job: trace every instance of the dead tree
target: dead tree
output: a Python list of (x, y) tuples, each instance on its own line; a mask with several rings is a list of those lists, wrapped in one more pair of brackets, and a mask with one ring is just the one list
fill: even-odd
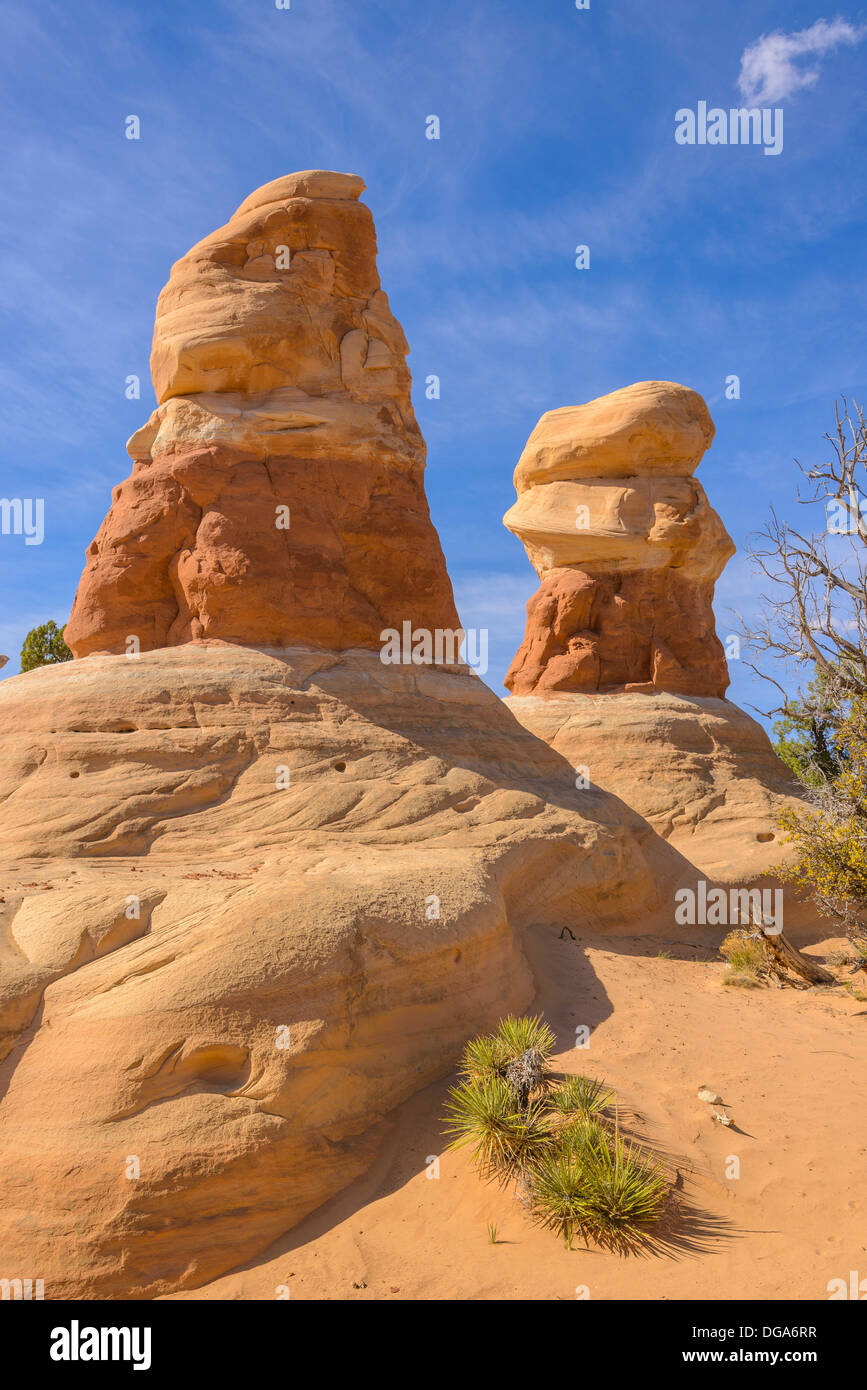
[(797, 949), (782, 932), (773, 932), (761, 923), (757, 923), (756, 936), (760, 936), (769, 956), (776, 973), (784, 975), (793, 973), (811, 985), (837, 985), (835, 977), (816, 962)]
[(811, 696), (802, 691), (795, 701), (779, 682), (752, 662), (747, 663), (759, 676), (772, 682), (782, 694), (782, 704), (767, 712), (799, 719), (813, 715), (831, 725), (840, 720), (847, 701), (867, 697), (867, 424), (862, 407), (843, 398), (835, 406), (835, 431), (825, 435), (831, 454), (825, 461), (807, 468), (795, 460), (809, 487), (796, 495), (799, 506), (822, 506), (822, 528), (804, 533), (772, 513), (770, 521), (748, 553), (771, 587), (761, 594), (763, 613), (750, 631), (742, 632), (749, 649), (759, 657), (765, 654), (788, 665), (812, 667), (821, 676), (820, 689)]

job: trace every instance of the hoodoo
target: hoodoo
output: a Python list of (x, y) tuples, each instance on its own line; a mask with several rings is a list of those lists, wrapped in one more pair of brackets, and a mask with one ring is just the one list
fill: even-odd
[(466, 1040), (534, 997), (522, 932), (670, 927), (675, 889), (690, 882), (690, 868), (633, 812), (603, 791), (578, 789), (571, 764), (527, 731), (477, 677), (461, 665), (382, 664), (381, 630), (457, 628), (450, 584), (423, 490), (424, 445), (412, 413), (405, 339), (377, 279), (373, 223), (354, 175), (307, 171), (269, 183), (176, 265), (158, 305), (152, 364), (159, 407), (129, 445), (134, 461), (90, 550), (66, 636), (77, 659), (17, 676), (0, 684), (0, 1240), (4, 1276), (43, 1279), (46, 1297), (138, 1298), (195, 1287), (254, 1256), (364, 1169), (379, 1146), (389, 1110), (452, 1068)]
[(724, 652), (715, 632), (712, 605), (714, 583), (735, 547), (693, 473), (715, 433), (706, 404), (696, 392), (672, 383), (645, 381), (582, 405), (544, 414), (531, 435), (514, 474), (518, 499), (503, 521), (522, 541), (542, 584), (528, 606), (527, 634), (505, 680), (516, 696), (551, 691), (666, 690), (685, 694), (723, 696), (728, 683)]
[(445, 561), (429, 513), (423, 483), (425, 444), (412, 410), (406, 340), (377, 277), (374, 219), (358, 198), (365, 184), (354, 175), (310, 171), (275, 180), (247, 198), (226, 225), (204, 239), (175, 264), (158, 304), (150, 365), (159, 406), (128, 444), (133, 474), (115, 489), (111, 508), (93, 544), (65, 636), (76, 657), (92, 653), (161, 648), (204, 638), (275, 648), (304, 642), (330, 649), (379, 648), (382, 629), (400, 626), (411, 594), (412, 617), (421, 628), (455, 628), (457, 619)]
[(521, 540), (542, 583), (527, 605), (526, 635), (506, 677), (511, 713), (600, 785), (618, 794), (705, 872), (732, 882), (750, 882), (779, 859), (777, 819), (780, 803), (794, 793), (793, 782), (758, 724), (724, 696), (729, 683), (725, 651), (716, 633), (713, 609), (714, 585), (735, 547), (694, 473), (716, 432), (707, 407), (699, 393), (675, 382), (640, 382), (582, 405), (547, 412), (534, 429), (514, 473), (517, 501), (503, 521)]

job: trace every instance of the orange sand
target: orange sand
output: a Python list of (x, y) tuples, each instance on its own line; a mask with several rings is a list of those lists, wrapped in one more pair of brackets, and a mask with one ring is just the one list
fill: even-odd
[[(717, 936), (707, 931), (688, 946), (660, 939), (596, 937), (574, 942), (541, 932), (527, 944), (538, 979), (545, 982), (536, 1001), (558, 1035), (557, 1068), (600, 1076), (617, 1089), (623, 1128), (635, 1132), (663, 1158), (677, 1182), (681, 1209), (653, 1254), (625, 1258), (578, 1246), (570, 1253), (551, 1233), (532, 1227), (512, 1193), (480, 1182), (465, 1152), (447, 1154), (439, 1120), (452, 1078), (420, 1092), (389, 1118), (387, 1143), (373, 1168), (251, 1263), (179, 1299), (273, 1299), (288, 1287), (293, 1299), (574, 1299), (583, 1285), (592, 1299), (828, 1299), (827, 1281), (867, 1270), (867, 1224), (864, 1193), (867, 1129), (863, 1090), (867, 1064), (867, 1005), (842, 989), (740, 989), (721, 984), (728, 967), (714, 959)], [(703, 1082), (721, 1093), (736, 1126), (724, 1129), (695, 1094)], [(592, 1027), (589, 1049), (571, 1047), (579, 1023)], [(807, 948), (819, 958), (846, 943), (833, 939)], [(440, 1178), (427, 1177), (426, 1164), (431, 1155), (440, 1155)], [(740, 1178), (725, 1176), (730, 1155), (740, 1159)], [(497, 1223), (497, 1245), (488, 1243), (487, 1222)], [(867, 994), (867, 978), (859, 974), (854, 989)]]

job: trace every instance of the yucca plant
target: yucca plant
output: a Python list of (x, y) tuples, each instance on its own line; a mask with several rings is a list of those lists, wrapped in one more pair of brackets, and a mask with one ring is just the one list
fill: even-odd
[(447, 1108), (446, 1130), (453, 1135), (449, 1148), (454, 1150), (472, 1143), (474, 1160), (486, 1176), (495, 1177), (503, 1182), (532, 1170), (554, 1140), (550, 1116), (541, 1103), (530, 1104), (526, 1109), (520, 1108), (508, 1083), (502, 1077), (485, 1077), (462, 1083), (451, 1091)]
[(661, 1217), (668, 1193), (668, 1185), (663, 1173), (654, 1160), (644, 1151), (616, 1136), (603, 1144), (593, 1144), (583, 1150), (580, 1160), (583, 1169), (585, 1206), (582, 1215), (581, 1232), (584, 1237), (610, 1249), (624, 1252), (639, 1245), (646, 1236), (646, 1228)]
[(558, 1145), (535, 1167), (528, 1185), (532, 1213), (539, 1223), (560, 1233), (571, 1250), (575, 1235), (623, 1254), (645, 1240), (647, 1228), (661, 1216), (668, 1190), (664, 1175), (647, 1155), (617, 1138), (612, 1139), (592, 1129), (579, 1136), (585, 1141), (577, 1145)]
[(469, 1079), (505, 1077), (520, 1108), (526, 1108), (533, 1093), (545, 1089), (549, 1057), (555, 1044), (555, 1036), (540, 1018), (510, 1016), (501, 1021), (495, 1035), (483, 1035), (471, 1040), (465, 1047), (460, 1066), (461, 1073)]
[(556, 1147), (558, 1151), (585, 1159), (596, 1150), (607, 1146), (611, 1136), (604, 1116), (599, 1114), (570, 1114), (566, 1123), (557, 1133)]
[(529, 1202), (532, 1213), (538, 1223), (557, 1232), (564, 1238), (567, 1248), (571, 1249), (574, 1235), (582, 1230), (586, 1215), (586, 1187), (583, 1164), (579, 1154), (557, 1146), (537, 1166), (528, 1185)]
[(468, 1078), (477, 1079), (502, 1075), (510, 1059), (504, 1041), (497, 1036), (484, 1035), (475, 1038), (466, 1044), (460, 1063), (460, 1072)]
[(556, 1044), (555, 1035), (541, 1017), (517, 1017), (510, 1015), (500, 1021), (495, 1036), (505, 1046), (507, 1063), (515, 1060), (528, 1051), (537, 1051), (541, 1056), (543, 1063), (547, 1064)]
[(614, 1099), (614, 1093), (598, 1080), (579, 1075), (566, 1077), (558, 1088), (551, 1093), (550, 1104), (554, 1110), (566, 1116), (578, 1115), (588, 1117), (602, 1114)]
[(570, 1249), (576, 1234), (614, 1250), (627, 1251), (644, 1241), (646, 1228), (662, 1214), (669, 1184), (655, 1161), (640, 1148), (622, 1141), (617, 1127), (605, 1113), (616, 1097), (602, 1081), (578, 1075), (554, 1082), (547, 1066), (555, 1045), (554, 1033), (540, 1017), (508, 1017), (501, 1021), (495, 1034), (477, 1037), (466, 1045), (461, 1064), (462, 1082), (449, 1093), (446, 1128), (451, 1135), (450, 1150), (472, 1144), (473, 1158), (484, 1175), (506, 1183), (514, 1179), (519, 1197), (537, 1221), (562, 1235)]

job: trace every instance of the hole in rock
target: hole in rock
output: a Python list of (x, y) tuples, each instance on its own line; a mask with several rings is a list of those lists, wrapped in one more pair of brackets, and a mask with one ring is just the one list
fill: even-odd
[(206, 1084), (219, 1085), (236, 1085), (242, 1078), (242, 1073), (249, 1056), (248, 1049), (228, 1044), (211, 1044), (194, 1050), (178, 1064), (176, 1070)]
[(77, 778), (81, 775), (79, 771), (73, 771), (68, 775), (72, 778)]
[(335, 770), (342, 772), (346, 770), (346, 763), (342, 761), (338, 761), (333, 765)]
[(757, 833), (756, 838), (758, 842), (766, 843), (774, 840), (776, 835), (772, 832), (760, 832), (762, 833)]

